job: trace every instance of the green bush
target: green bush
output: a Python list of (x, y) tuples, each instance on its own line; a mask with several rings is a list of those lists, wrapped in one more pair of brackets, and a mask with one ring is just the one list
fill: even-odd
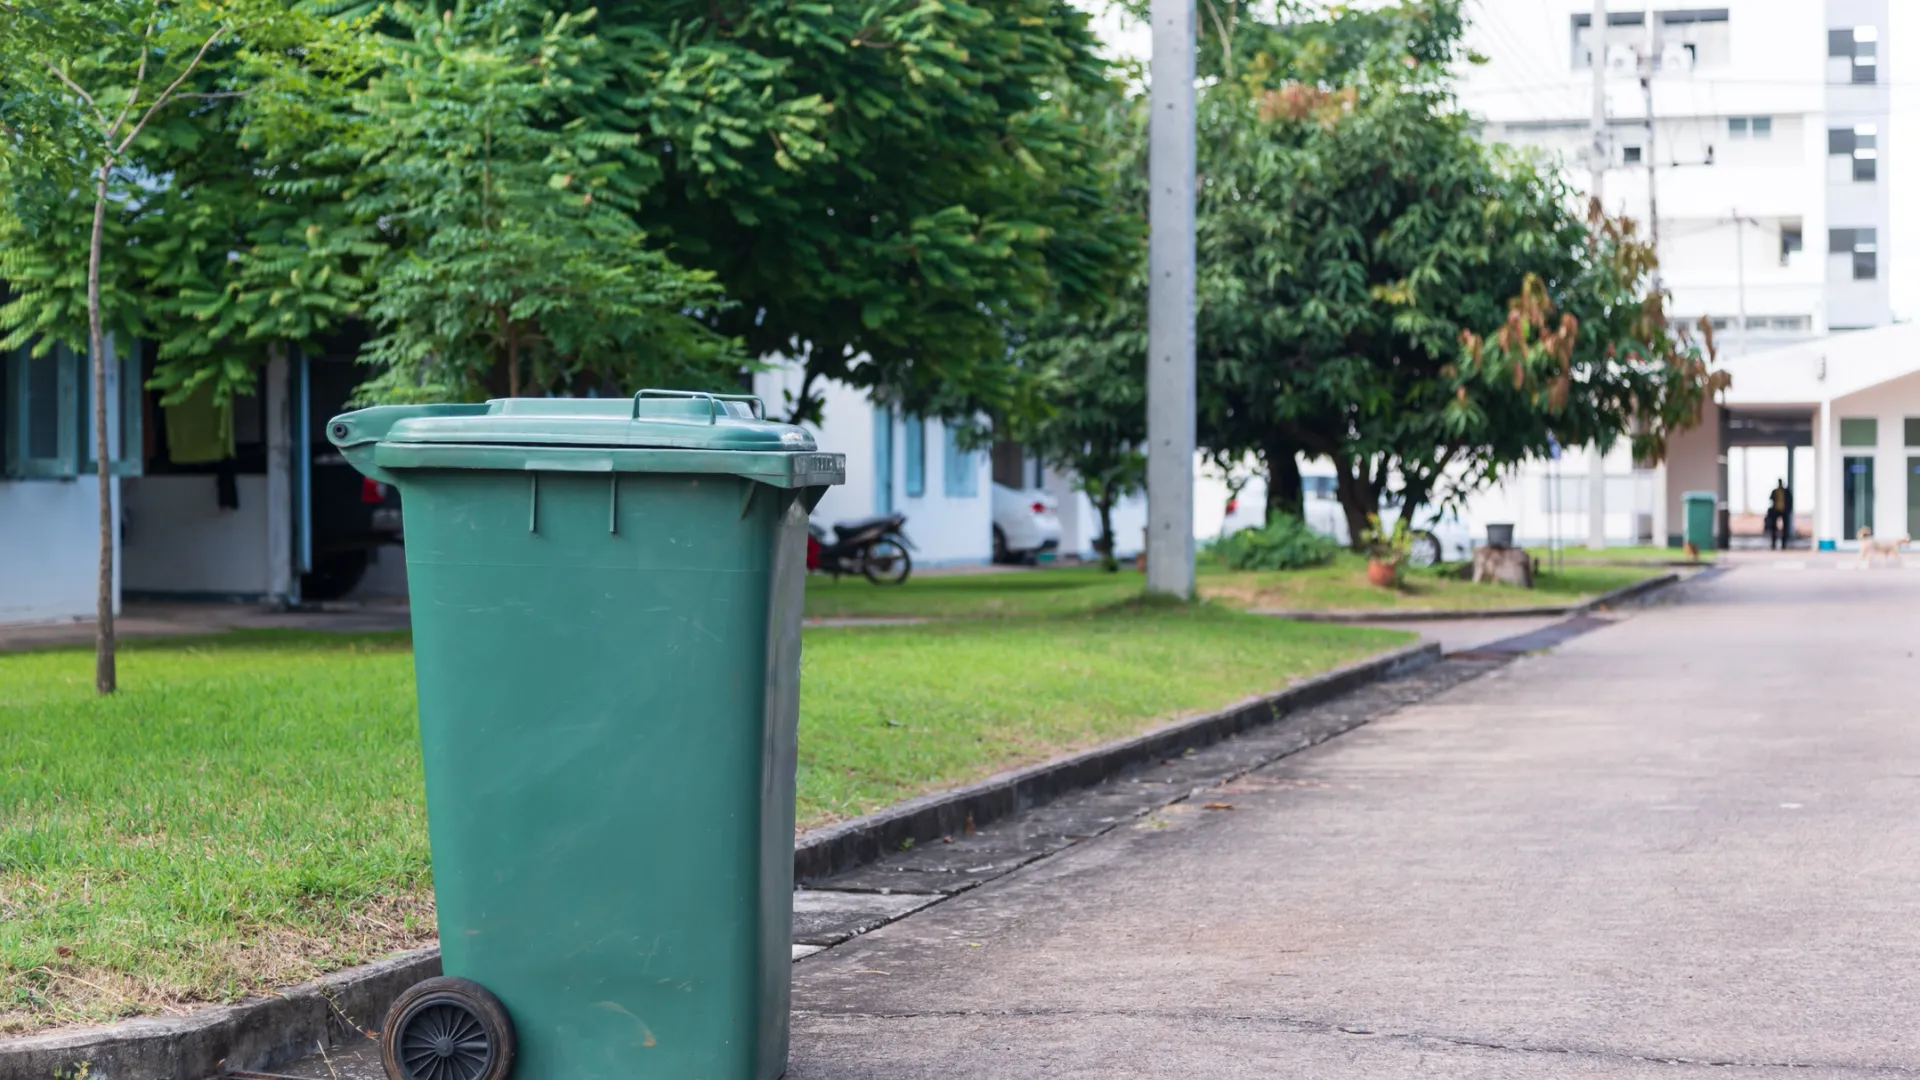
[(1221, 539), (1212, 546), (1212, 554), (1227, 567), (1239, 570), (1276, 570), (1299, 569), (1322, 565), (1332, 560), (1340, 546), (1331, 538), (1314, 531), (1299, 517), (1283, 513), (1273, 515), (1262, 528), (1242, 530)]

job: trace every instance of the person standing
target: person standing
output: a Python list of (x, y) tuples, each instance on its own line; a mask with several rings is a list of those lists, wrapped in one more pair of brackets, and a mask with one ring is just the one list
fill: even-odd
[(1776, 480), (1776, 486), (1771, 493), (1766, 518), (1766, 528), (1770, 550), (1777, 547), (1784, 551), (1789, 547), (1792, 534), (1793, 499), (1791, 493), (1782, 480)]

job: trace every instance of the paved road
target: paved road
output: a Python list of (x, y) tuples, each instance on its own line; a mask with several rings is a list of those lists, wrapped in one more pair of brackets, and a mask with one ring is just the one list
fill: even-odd
[(1240, 1077), (1920, 1076), (1920, 878), (1920, 574), (1754, 566), (1684, 588), (1682, 596), (1260, 771), (1209, 799), (1232, 810), (1176, 809), (1064, 853), (797, 964), (792, 1080)]

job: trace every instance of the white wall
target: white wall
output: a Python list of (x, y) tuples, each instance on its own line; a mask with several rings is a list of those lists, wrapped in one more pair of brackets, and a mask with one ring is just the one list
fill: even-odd
[[(922, 496), (910, 496), (905, 492), (905, 423), (896, 413), (890, 417), (893, 431), (893, 510), (907, 516), (906, 533), (916, 546), (915, 561), (922, 565), (934, 565), (990, 562), (992, 554), (991, 484), (990, 459), (984, 450), (973, 451), (954, 463), (972, 472), (973, 492), (971, 496), (947, 495), (946, 429), (934, 419), (924, 420), (924, 480)], [(869, 449), (868, 468), (872, 468), (872, 453)]]
[[(95, 615), (98, 565), (98, 486), (92, 475), (68, 480), (0, 480), (0, 623), (90, 619)], [(121, 578), (121, 559), (116, 555), (116, 579)]]
[[(95, 618), (97, 605), (99, 505), (97, 477), (91, 473), (66, 480), (0, 480), (0, 623), (37, 622)], [(120, 453), (119, 365), (107, 365), (110, 451)], [(114, 530), (114, 611), (119, 612), (124, 569), (123, 532)], [(116, 521), (124, 520), (124, 482), (118, 477), (111, 479), (110, 497), (115, 503)], [(85, 444), (92, 432), (90, 425), (78, 433)]]
[[(903, 423), (897, 414), (892, 416), (892, 477), (879, 477), (876, 466), (876, 420), (884, 415), (861, 392), (834, 382), (820, 387), (824, 400), (822, 424), (808, 426), (822, 450), (846, 454), (847, 483), (830, 489), (812, 515), (814, 521), (830, 527), (833, 522), (869, 517), (879, 512), (881, 484), (890, 485), (893, 509), (907, 516), (906, 534), (917, 547), (913, 557), (918, 566), (989, 562), (992, 554), (990, 461), (983, 450), (969, 455), (976, 494), (970, 497), (951, 497), (945, 494), (946, 433), (939, 420), (925, 420), (925, 490), (922, 496), (907, 497), (905, 487)], [(755, 390), (767, 403), (770, 412), (778, 419), (787, 407), (788, 395), (798, 392), (801, 374), (795, 365), (784, 363), (755, 375)]]
[(269, 590), (266, 514), (266, 477), (257, 475), (237, 476), (239, 509), (222, 511), (217, 504), (216, 478), (211, 474), (137, 477), (123, 481), (125, 586), (128, 590), (216, 596), (262, 596)]
[[(1841, 326), (1883, 325), (1889, 319), (1889, 283), (1895, 255), (1889, 199), (1906, 146), (1889, 129), (1892, 92), (1910, 74), (1884, 0), (1719, 0), (1730, 15), (1725, 59), (1684, 71), (1662, 67), (1653, 78), (1654, 151), (1646, 154), (1646, 102), (1635, 70), (1610, 74), (1605, 85), (1613, 159), (1603, 181), (1606, 206), (1645, 225), (1649, 219), (1648, 167), (1625, 161), (1624, 147), (1638, 147), (1656, 166), (1663, 276), (1673, 295), (1672, 315), (1733, 318), (1739, 310), (1743, 268), (1746, 314), (1770, 319), (1752, 341), (1732, 332), (1720, 337), (1730, 353), (1784, 343)], [(1574, 62), (1572, 18), (1591, 14), (1591, 0), (1477, 0), (1467, 42), (1490, 62), (1462, 68), (1461, 104), (1484, 122), (1486, 138), (1541, 149), (1557, 159), (1577, 190), (1590, 188), (1591, 68)], [(1880, 84), (1861, 87), (1838, 81), (1826, 53), (1829, 27), (1877, 25)], [(1871, 183), (1852, 182), (1850, 160), (1827, 154), (1827, 129), (1857, 123), (1878, 125), (1879, 179)], [(1876, 227), (1880, 243), (1878, 281), (1853, 283), (1850, 260), (1828, 259), (1828, 227)], [(1789, 266), (1779, 265), (1780, 227), (1798, 221), (1805, 252)], [(1771, 117), (1771, 138), (1735, 137), (1728, 118)], [(1610, 3), (1616, 13), (1697, 8), (1692, 3)], [(1614, 27), (1613, 36), (1634, 50), (1644, 50), (1645, 28)], [(1810, 317), (1807, 333), (1784, 331), (1770, 323), (1773, 316)], [(1735, 235), (1745, 239), (1745, 263), (1735, 257)], [(1735, 217), (1756, 219), (1736, 231)]]

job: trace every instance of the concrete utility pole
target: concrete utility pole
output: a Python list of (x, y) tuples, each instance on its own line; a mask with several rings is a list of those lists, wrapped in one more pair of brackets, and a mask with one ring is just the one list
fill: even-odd
[(1147, 591), (1187, 599), (1194, 595), (1193, 481), (1196, 438), (1195, 318), (1195, 8), (1192, 0), (1151, 0), (1152, 46), (1150, 101), (1150, 263), (1148, 369), (1148, 496)]
[[(1646, 12), (1646, 54), (1640, 66), (1640, 81), (1643, 94), (1646, 134), (1644, 161), (1646, 167), (1649, 205), (1648, 210), (1649, 236), (1657, 260), (1659, 254), (1660, 222), (1658, 210), (1656, 182), (1657, 172), (1655, 118), (1652, 78), (1657, 60), (1656, 50), (1657, 44), (1653, 12)], [(1658, 293), (1662, 286), (1661, 270), (1656, 262), (1652, 277), (1653, 290)]]
[(1595, 0), (1590, 29), (1591, 62), (1593, 81), (1593, 99), (1591, 128), (1590, 165), (1592, 172), (1591, 195), (1596, 200), (1602, 200), (1604, 193), (1604, 175), (1610, 160), (1610, 149), (1606, 127), (1606, 88), (1605, 84), (1607, 15), (1606, 0)]
[[(1606, 127), (1606, 89), (1605, 85), (1607, 21), (1606, 0), (1595, 0), (1590, 29), (1593, 83), (1593, 102), (1591, 159), (1593, 199), (1599, 200), (1603, 197), (1604, 177), (1610, 156)], [(1588, 452), (1588, 523), (1587, 548), (1597, 551), (1606, 547), (1606, 524), (1604, 448), (1596, 443)]]

